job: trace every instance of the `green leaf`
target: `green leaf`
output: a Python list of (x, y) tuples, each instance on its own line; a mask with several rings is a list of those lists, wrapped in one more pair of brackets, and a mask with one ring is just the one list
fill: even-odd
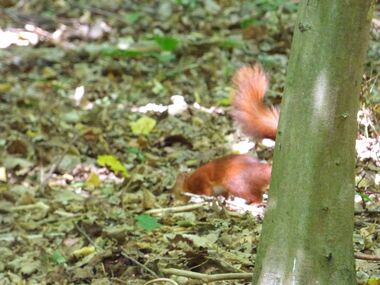
[(33, 166), (33, 163), (30, 161), (26, 159), (19, 158), (14, 156), (7, 156), (3, 161), (4, 166), (8, 169), (12, 169), (16, 167), (19, 167), (23, 169), (25, 168), (29, 168)]
[(275, 11), (284, 6), (284, 4), (285, 6), (287, 1), (283, 0), (257, 0), (255, 4), (265, 11)]
[(161, 226), (158, 222), (157, 219), (148, 215), (142, 214), (143, 215), (139, 215), (136, 217), (137, 223), (137, 225), (143, 229), (148, 231), (152, 230), (157, 229)]
[(133, 134), (138, 135), (146, 135), (150, 133), (152, 131), (156, 124), (156, 121), (153, 119), (149, 117), (145, 116), (143, 116), (135, 122), (130, 123), (130, 126)]
[(198, 0), (176, 0), (176, 3), (179, 5), (190, 7), (196, 7)]
[(165, 51), (159, 54), (154, 55), (157, 59), (164, 63), (169, 62), (170, 62), (176, 59), (175, 53), (174, 55), (173, 53), (168, 51)]
[(61, 203), (66, 205), (72, 201), (81, 201), (85, 198), (81, 195), (77, 194), (74, 192), (70, 190), (67, 190), (61, 189), (58, 191), (54, 191), (54, 200)]
[(57, 167), (59, 171), (60, 171), (63, 173), (68, 173), (72, 171), (81, 161), (79, 156), (73, 155), (68, 155), (70, 154), (66, 155), (65, 155), (62, 160)]
[(66, 262), (66, 259), (65, 258), (60, 251), (56, 250), (57, 251), (54, 251), (51, 257), (51, 258), (54, 262), (58, 264), (62, 264)]
[(258, 26), (263, 25), (263, 21), (253, 17), (251, 18), (247, 18), (240, 21), (240, 27), (244, 29), (245, 28), (246, 28), (251, 25), (253, 25)]
[(86, 187), (92, 189), (99, 187), (101, 185), (101, 181), (99, 177), (95, 172), (91, 172), (88, 177), (86, 181), (85, 182)]
[(23, 263), (20, 269), (20, 273), (24, 275), (32, 275), (34, 273), (38, 272), (38, 269), (39, 271), (41, 265), (40, 262), (34, 262), (31, 260), (30, 260)]
[(80, 119), (80, 115), (78, 111), (73, 110), (73, 111), (63, 113), (62, 116), (62, 118), (65, 122), (70, 123), (75, 123), (79, 121)]
[(224, 97), (226, 98), (222, 98), (217, 101), (217, 104), (220, 106), (230, 106), (231, 104), (231, 98), (229, 97)]
[(1, 94), (9, 92), (12, 88), (12, 85), (9, 83), (0, 83), (0, 92)]
[(379, 285), (380, 283), (380, 277), (372, 277), (368, 279), (367, 284), (368, 285)]
[(178, 45), (179, 41), (176, 39), (172, 37), (166, 36), (156, 36), (154, 39), (157, 44), (159, 45), (162, 50), (167, 51), (172, 51), (176, 49)]
[(133, 12), (131, 13), (127, 13), (125, 17), (125, 18), (127, 22), (127, 23), (132, 24), (136, 23), (140, 17), (141, 15), (141, 13), (137, 12)]
[(144, 56), (148, 53), (143, 51), (129, 50), (123, 50), (116, 47), (109, 47), (101, 50), (101, 54), (105, 56), (116, 57), (137, 57)]
[(227, 48), (225, 49), (234, 48), (240, 48), (244, 46), (244, 43), (241, 41), (232, 38), (228, 38), (224, 40), (220, 42), (219, 42), (218, 46), (221, 48)]
[(127, 150), (127, 152), (132, 154), (136, 155), (137, 159), (141, 161), (142, 163), (145, 159), (144, 153), (138, 148), (136, 147), (128, 147)]
[(105, 166), (111, 169), (113, 172), (122, 174), (124, 177), (128, 177), (129, 175), (126, 168), (125, 167), (115, 156), (111, 155), (99, 155), (97, 158), (97, 163), (101, 166)]

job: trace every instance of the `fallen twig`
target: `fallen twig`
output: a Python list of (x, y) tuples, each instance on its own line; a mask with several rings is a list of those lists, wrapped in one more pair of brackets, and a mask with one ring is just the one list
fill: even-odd
[(152, 209), (145, 212), (147, 214), (155, 215), (159, 215), (171, 213), (175, 213), (189, 211), (195, 210), (203, 207), (208, 205), (210, 203), (206, 202), (201, 202), (203, 203), (191, 204), (190, 204), (182, 206), (173, 207), (156, 209)]
[(44, 234), (40, 234), (24, 235), (8, 234), (0, 235), (0, 241), (13, 242), (20, 240), (26, 240), (24, 239), (31, 240), (48, 238), (63, 237), (66, 235), (63, 233), (48, 233)]
[(354, 255), (356, 259), (368, 260), (373, 261), (380, 261), (380, 256), (373, 255), (360, 253), (355, 253)]
[(172, 268), (167, 268), (169, 269), (161, 269), (161, 272), (165, 274), (182, 276), (200, 280), (203, 282), (209, 282), (227, 280), (238, 280), (236, 279), (251, 280), (252, 278), (252, 273), (236, 273), (214, 274), (206, 274), (189, 271)]
[(159, 278), (157, 279), (151, 280), (145, 283), (144, 285), (153, 284), (157, 282), (168, 282), (174, 285), (178, 285), (178, 283), (168, 278)]
[(91, 239), (85, 231), (85, 230), (80, 227), (77, 223), (74, 223), (75, 228), (79, 231), (78, 232), (84, 236), (90, 244), (91, 244), (98, 250), (99, 250), (99, 246), (97, 246), (95, 242)]
[(128, 259), (134, 263), (139, 266), (152, 275), (157, 278), (159, 278), (158, 274), (157, 274), (146, 266), (138, 261), (132, 257), (128, 255), (128, 253), (124, 250), (122, 250), (121, 255)]

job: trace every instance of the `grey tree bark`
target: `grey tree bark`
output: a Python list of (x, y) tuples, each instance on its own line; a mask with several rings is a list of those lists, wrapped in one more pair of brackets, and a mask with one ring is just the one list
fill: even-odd
[(298, 21), (295, 30), (291, 52), (277, 138), (268, 206), (264, 221), (254, 275), (253, 284), (326, 284), (343, 285), (356, 284), (352, 238), (353, 233), (354, 193), (355, 141), (357, 130), (356, 116), (364, 61), (368, 44), (369, 29), (375, 2), (368, 0), (301, 0)]

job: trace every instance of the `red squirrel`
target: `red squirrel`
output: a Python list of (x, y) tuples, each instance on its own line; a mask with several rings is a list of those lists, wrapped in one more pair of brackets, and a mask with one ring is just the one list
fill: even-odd
[[(180, 174), (173, 189), (174, 197), (187, 202), (188, 198), (182, 195), (182, 192), (188, 192), (196, 194), (212, 196), (221, 195), (227, 197), (231, 195), (245, 199), (249, 203), (257, 204), (262, 202), (263, 193), (269, 184), (271, 175), (271, 164), (261, 163), (258, 159), (246, 154), (240, 155), (228, 155), (211, 161), (200, 167), (190, 174)], [(232, 101), (233, 111), (232, 115), (234, 120), (240, 125), (245, 133), (256, 138), (266, 138), (275, 139), (279, 115), (279, 111), (272, 106), (269, 107), (264, 104), (263, 98), (268, 87), (268, 78), (264, 71), (260, 65), (241, 67), (233, 77), (234, 91)]]

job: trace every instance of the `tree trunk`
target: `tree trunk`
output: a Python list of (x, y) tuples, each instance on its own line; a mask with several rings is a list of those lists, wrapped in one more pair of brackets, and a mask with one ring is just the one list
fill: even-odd
[(357, 130), (356, 118), (363, 65), (368, 44), (369, 27), (375, 2), (368, 0), (303, 0), (300, 4), (298, 22), (296, 26), (291, 53), (274, 158), (272, 179), (269, 194), (269, 202), (264, 222), (254, 274), (253, 284), (328, 284), (343, 285), (356, 284), (352, 238), (353, 233), (354, 193), (355, 141)]

